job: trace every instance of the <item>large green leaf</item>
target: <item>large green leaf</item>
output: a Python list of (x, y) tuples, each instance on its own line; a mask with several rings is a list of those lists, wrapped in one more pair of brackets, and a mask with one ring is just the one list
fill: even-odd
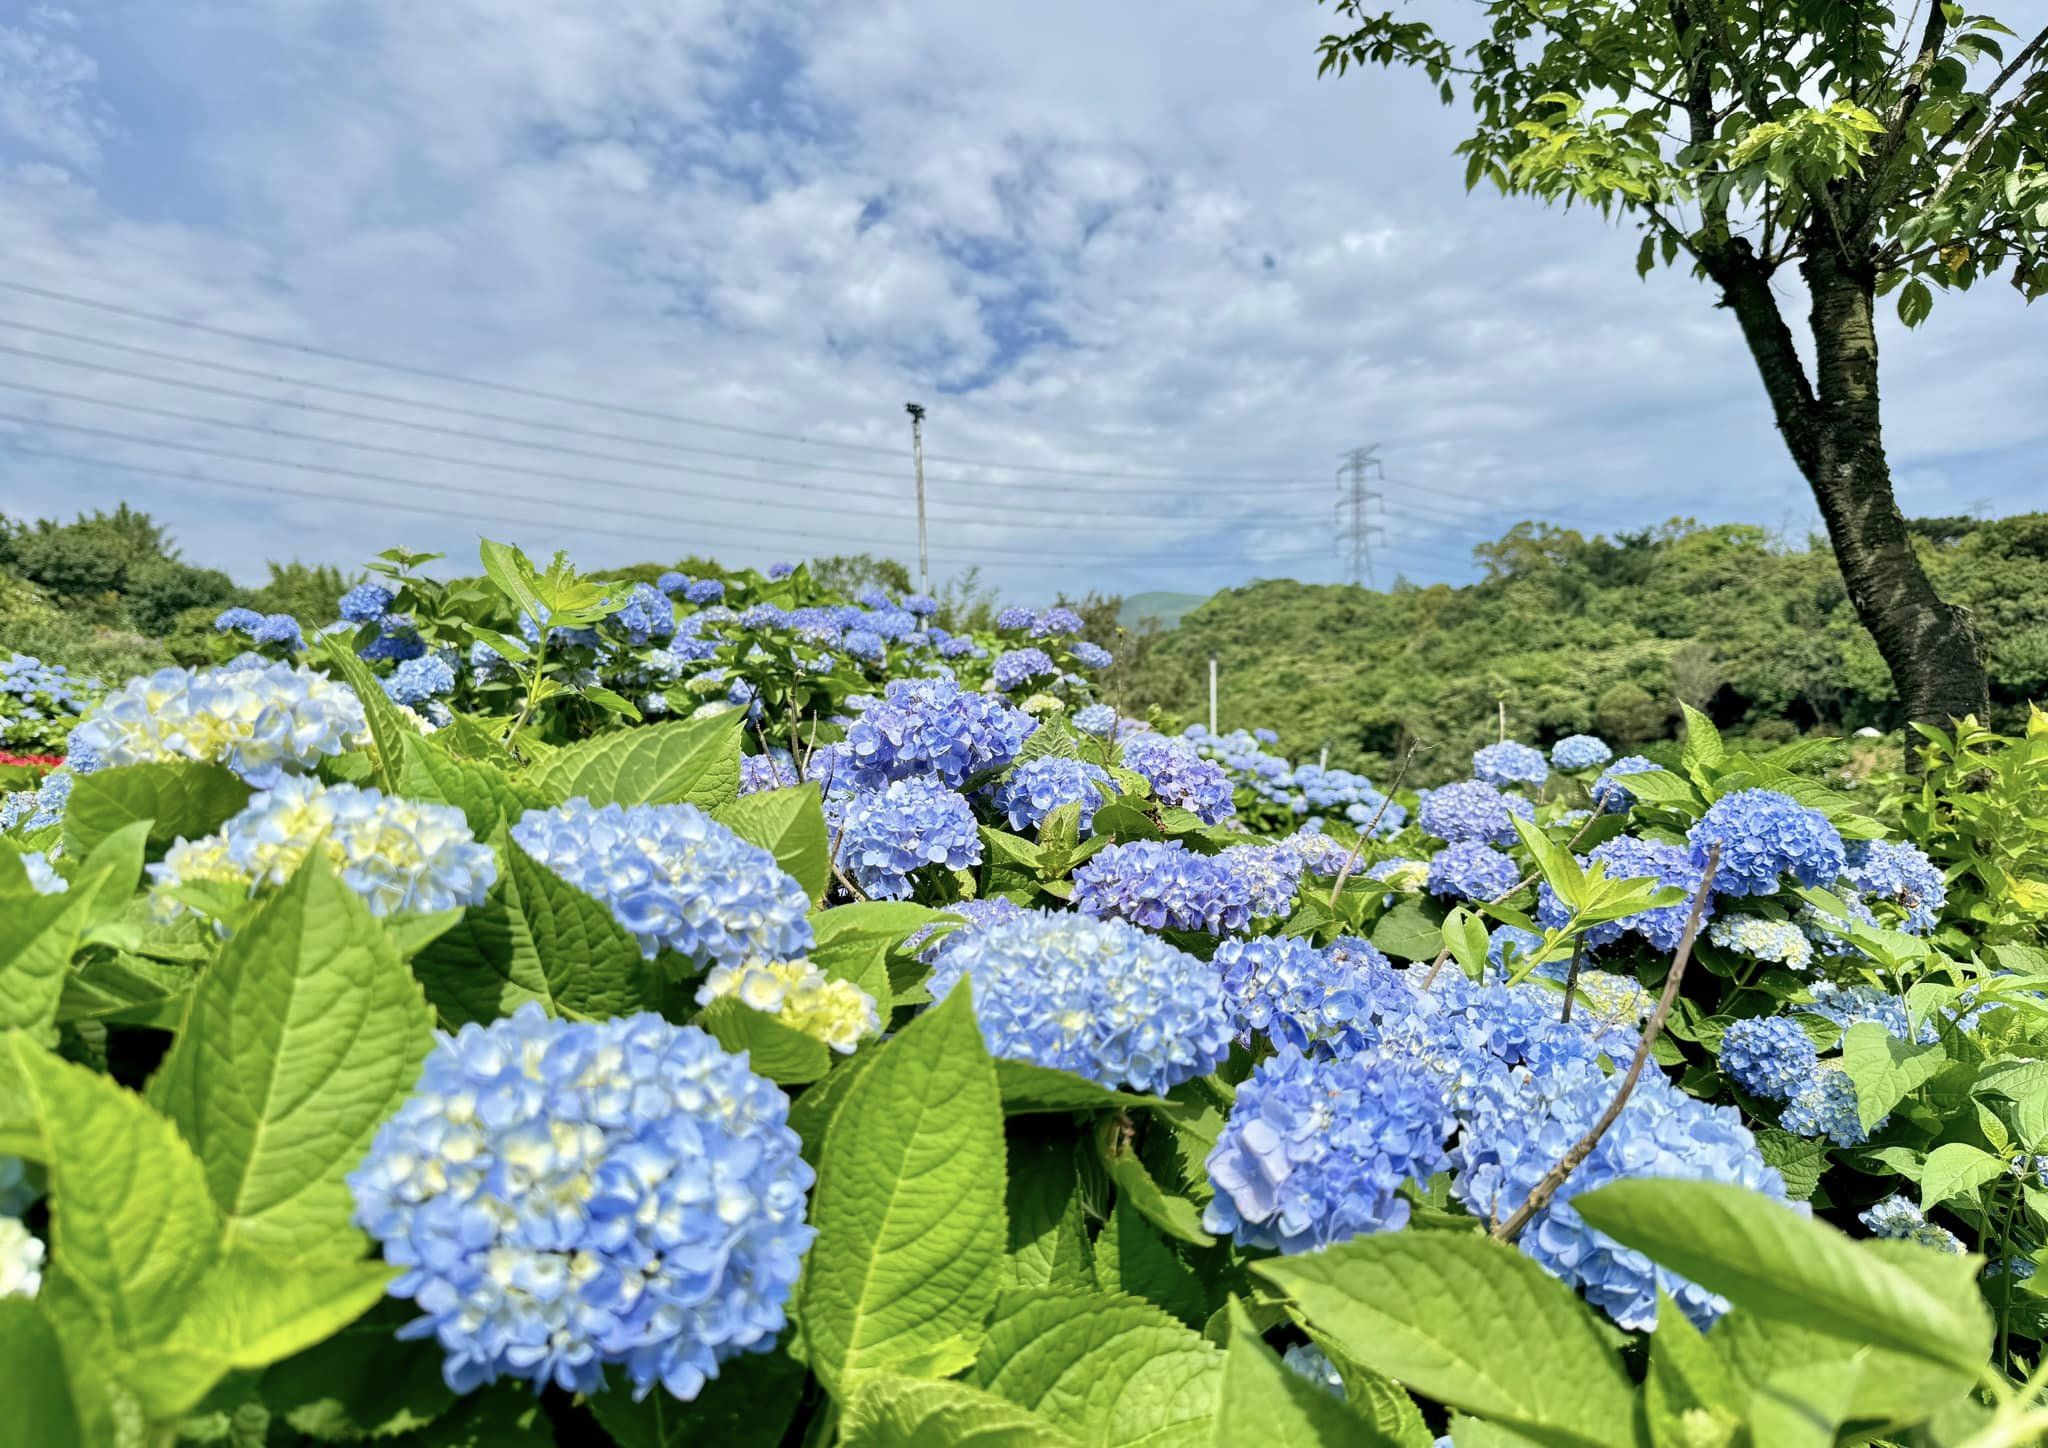
[(717, 818), (739, 836), (772, 852), (781, 868), (799, 882), (814, 903), (822, 899), (830, 880), (831, 842), (821, 804), (820, 790), (814, 782), (790, 788), (762, 791), (739, 798), (717, 811)]
[(1251, 1269), (1289, 1295), (1314, 1327), (1337, 1343), (1347, 1357), (1445, 1404), (1496, 1422), (1540, 1443), (1577, 1447), (1632, 1444), (1633, 1386), (1602, 1329), (1570, 1290), (1522, 1253), (1475, 1233), (1410, 1232), (1358, 1238), (1318, 1253), (1256, 1262)]
[(875, 998), (886, 1021), (894, 997), (888, 967), (889, 953), (915, 932), (943, 918), (929, 908), (909, 902), (857, 902), (812, 913), (809, 918), (815, 939), (809, 958), (828, 974), (854, 983)]
[(204, 1164), (209, 1189), (226, 1220), (226, 1240), (287, 1257), (321, 1251), (358, 1252), (361, 1240), (350, 1228), (351, 1197), (343, 1179), (360, 1161), (374, 1132), (406, 1097), (432, 1044), (432, 1016), (416, 982), (362, 901), (317, 858), (309, 862), (233, 936), (193, 989), (184, 1027), (150, 1087), (150, 1100), (175, 1121)]
[(1178, 1257), (1162, 1235), (1132, 1205), (1127, 1195), (1119, 1194), (1109, 1219), (1094, 1244), (1093, 1263), (1096, 1281), (1104, 1291), (1125, 1293), (1152, 1302), (1187, 1324), (1199, 1327), (1214, 1309), (1210, 1294), (1195, 1271)]
[(1975, 1375), (1910, 1356), (1871, 1347), (1846, 1337), (1823, 1333), (1780, 1319), (1764, 1318), (1738, 1307), (1718, 1322), (1706, 1338), (1737, 1380), (1743, 1417), (1755, 1421), (1754, 1398), (1761, 1397), (1797, 1402), (1799, 1383), (1837, 1378), (1842, 1367), (1861, 1363), (1864, 1370), (1855, 1378), (1846, 1418), (1873, 1433), (1889, 1433), (1923, 1421), (1970, 1389)]
[(800, 1317), (814, 1372), (837, 1394), (859, 1373), (892, 1370), (942, 1377), (972, 1356), (985, 1317), (999, 1290), (1006, 1237), (1002, 1116), (994, 1068), (983, 1044), (965, 990), (919, 1017), (876, 1053), (875, 1063), (858, 1076), (830, 1118), (812, 1203), (812, 1220), (818, 1231), (800, 1283)]
[(5, 1433), (25, 1448), (86, 1448), (87, 1442), (56, 1333), (31, 1299), (0, 1295), (0, 1363), (6, 1367)]
[(1936, 1147), (1926, 1158), (1920, 1173), (1921, 1207), (1930, 1209), (1953, 1198), (1973, 1193), (1976, 1188), (2006, 1176), (2008, 1168), (2005, 1158), (1967, 1143), (1952, 1142)]
[(55, 1022), (66, 984), (70, 960), (99, 909), (98, 896), (111, 871), (105, 867), (94, 876), (73, 882), (69, 891), (53, 895), (0, 893), (0, 1029), (20, 1028), (42, 1033)]
[(246, 804), (251, 792), (248, 785), (221, 765), (181, 762), (139, 764), (104, 769), (77, 777), (64, 813), (64, 850), (67, 857), (84, 861), (109, 834), (139, 821), (149, 821), (148, 844), (151, 857), (158, 857), (178, 838), (195, 839), (212, 833)]
[(1117, 1189), (1119, 1201), (1124, 1201), (1168, 1236), (1195, 1246), (1212, 1246), (1215, 1239), (1203, 1227), (1202, 1214), (1188, 1198), (1165, 1190), (1153, 1178), (1137, 1154), (1123, 1138), (1122, 1126), (1115, 1118), (1106, 1118), (1096, 1131), (1104, 1162)]
[(1891, 1265), (1876, 1244), (1856, 1243), (1835, 1229), (1748, 1189), (1712, 1182), (1638, 1179), (1618, 1181), (1575, 1197), (1572, 1204), (1591, 1225), (1750, 1311), (1973, 1373), (1988, 1359), (1991, 1327), (1977, 1294), (1971, 1259), (1953, 1257), (1952, 1281), (1933, 1281)]
[(524, 812), (550, 802), (540, 791), (518, 781), (494, 764), (454, 759), (426, 737), (408, 734), (401, 742), (402, 755), (397, 792), (409, 798), (436, 800), (460, 807), (471, 830), (479, 839), (489, 840), (503, 826), (515, 825)]
[(1649, 1367), (1644, 1387), (1645, 1419), (1654, 1448), (1690, 1448), (1729, 1443), (1745, 1411), (1744, 1397), (1734, 1374), (1718, 1350), (1718, 1341), (1709, 1343), (1671, 1299), (1660, 1291), (1657, 1304), (1657, 1329), (1651, 1341)]
[(1073, 1073), (1026, 1062), (1003, 1059), (996, 1064), (1005, 1112), (1016, 1115), (1107, 1111), (1160, 1104), (1163, 1098), (1115, 1090)]
[(615, 1370), (608, 1391), (589, 1396), (589, 1411), (621, 1448), (776, 1448), (796, 1414), (804, 1393), (805, 1369), (779, 1348), (771, 1352), (741, 1354), (722, 1363), (717, 1374), (690, 1402), (680, 1402), (659, 1386), (638, 1402), (632, 1399), (630, 1382)]
[(97, 1324), (112, 1348), (122, 1353), (163, 1342), (190, 1305), (193, 1290), (218, 1253), (222, 1225), (206, 1186), (204, 1170), (171, 1121), (159, 1116), (139, 1097), (91, 1070), (59, 1060), (16, 1031), (0, 1037), (0, 1143), (43, 1162), (50, 1180), (52, 1253), (42, 1297), (53, 1311), (81, 1316)]
[(1112, 1448), (1143, 1443), (1148, 1448), (1211, 1444), (1224, 1364), (1223, 1354), (1211, 1343), (1151, 1305), (1129, 1297), (1041, 1290), (1007, 1293), (988, 1328), (988, 1338), (968, 1380), (1034, 1411), (1086, 1444)]
[(1854, 1087), (1863, 1129), (1872, 1130), (1902, 1099), (1934, 1077), (1947, 1062), (1946, 1052), (1937, 1042), (1923, 1046), (1901, 1041), (1882, 1025), (1870, 1021), (1851, 1026), (1842, 1039), (1842, 1063)]
[(689, 802), (711, 810), (723, 807), (737, 798), (741, 732), (745, 711), (734, 710), (702, 719), (687, 719), (638, 728), (612, 730), (558, 751), (536, 768), (531, 777), (535, 785), (556, 798), (585, 798), (595, 805), (614, 803), (629, 805)]
[(832, 1053), (823, 1042), (731, 997), (712, 1001), (693, 1022), (716, 1038), (728, 1052), (748, 1054), (751, 1069), (783, 1086), (807, 1084), (825, 1076), (833, 1062)]
[(501, 854), (507, 866), (485, 900), (415, 956), (412, 966), (444, 1022), (493, 1021), (532, 1000), (556, 1016), (599, 1018), (682, 1004), (681, 994), (600, 903), (537, 862), (517, 845), (506, 841)]
[(271, 1366), (261, 1377), (260, 1396), (270, 1411), (298, 1431), (323, 1440), (387, 1436), (425, 1425), (452, 1409), (457, 1396), (447, 1387), (441, 1369), (442, 1353), (436, 1341), (400, 1340), (395, 1331), (420, 1315), (410, 1302), (388, 1298), (351, 1324), (313, 1346)]
[(318, 660), (321, 666), (345, 681), (361, 702), (377, 757), (375, 782), (388, 791), (400, 792), (406, 740), (422, 737), (383, 689), (376, 676), (355, 653), (349, 640), (342, 635), (330, 638)]
[(1008, 1287), (1052, 1286), (1086, 1290), (1094, 1281), (1086, 1208), (1072, 1140), (1062, 1132), (1010, 1141), (1007, 1200), (1009, 1252), (1005, 1262), (1004, 1285)]
[(1342, 1400), (1329, 1394), (1286, 1367), (1262, 1339), (1240, 1302), (1233, 1298), (1229, 1311), (1230, 1337), (1215, 1420), (1216, 1448), (1256, 1443), (1278, 1448), (1398, 1448), (1397, 1440), (1378, 1434)]
[(863, 1380), (851, 1401), (841, 1427), (840, 1448), (1079, 1448), (1078, 1442), (1037, 1415), (1005, 1399), (964, 1383), (881, 1375)]
[(175, 1030), (184, 1017), (184, 995), (200, 974), (190, 967), (169, 965), (143, 956), (119, 952), (86, 960), (65, 976), (56, 1019), (60, 1024), (84, 1020), (116, 1021)]
[(1404, 900), (1397, 904), (1378, 921), (1371, 933), (1371, 942), (1384, 953), (1394, 958), (1414, 962), (1431, 960), (1442, 950), (1443, 942), (1440, 926), (1428, 907), (1418, 900)]

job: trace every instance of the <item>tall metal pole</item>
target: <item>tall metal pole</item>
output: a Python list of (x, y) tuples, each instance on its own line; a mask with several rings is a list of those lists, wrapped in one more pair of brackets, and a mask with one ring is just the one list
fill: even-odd
[(1218, 658), (1213, 652), (1209, 657), (1208, 666), (1208, 729), (1212, 737), (1218, 733)]
[[(1382, 531), (1369, 522), (1368, 504), (1381, 498), (1381, 494), (1366, 485), (1368, 473), (1384, 479), (1383, 466), (1377, 456), (1377, 445), (1355, 448), (1342, 455), (1346, 461), (1337, 470), (1340, 487), (1339, 514), (1350, 513), (1345, 530), (1349, 537), (1351, 582), (1376, 588), (1371, 549), (1372, 537)], [(1349, 485), (1346, 490), (1343, 480), (1348, 477)]]
[(924, 476), (922, 462), (921, 428), (926, 409), (920, 404), (913, 402), (905, 404), (912, 421), (913, 431), (913, 450), (915, 471), (920, 592), (930, 593), (929, 575)]

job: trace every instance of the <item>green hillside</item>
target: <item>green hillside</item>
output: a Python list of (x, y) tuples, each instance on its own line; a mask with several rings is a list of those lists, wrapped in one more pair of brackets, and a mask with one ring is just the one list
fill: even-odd
[(1187, 613), (1208, 601), (1207, 595), (1167, 591), (1149, 591), (1123, 596), (1117, 616), (1117, 623), (1128, 630), (1138, 628), (1148, 620), (1155, 620), (1160, 628), (1175, 629)]
[[(1471, 586), (1398, 587), (1389, 592), (1272, 580), (1225, 591), (1185, 614), (1173, 631), (1131, 640), (1126, 708), (1156, 705), (1186, 721), (1205, 717), (1207, 657), (1220, 658), (1220, 727), (1272, 727), (1289, 754), (1311, 757), (1327, 743), (1334, 763), (1388, 774), (1412, 742), (1432, 746), (1414, 766), (1418, 780), (1460, 771), (1472, 747), (1493, 737), (1503, 700), (1511, 734), (1540, 744), (1579, 731), (1598, 732), (1621, 747), (1669, 737), (1681, 697), (1739, 733), (1784, 737), (1811, 730), (1891, 729), (1901, 722), (1889, 674), (1851, 609), (1831, 553), (1777, 548), (1758, 527), (1673, 525), (1599, 538), (1525, 523), (1481, 551), (1490, 576)], [(1946, 519), (1914, 523), (1928, 566), (1944, 596), (1972, 609), (1986, 646), (1999, 722), (2014, 724), (2028, 698), (2048, 697), (2048, 513), (1994, 520)]]

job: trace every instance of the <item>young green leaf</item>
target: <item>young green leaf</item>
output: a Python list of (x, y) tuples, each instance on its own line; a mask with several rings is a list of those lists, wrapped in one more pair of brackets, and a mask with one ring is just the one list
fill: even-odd
[(1947, 1054), (1937, 1042), (1923, 1046), (1901, 1041), (1881, 1024), (1864, 1022), (1851, 1026), (1842, 1039), (1842, 1063), (1855, 1089), (1860, 1121), (1866, 1131), (1875, 1127), (1902, 1099), (1934, 1077), (1947, 1062)]
[(838, 1440), (839, 1448), (1081, 1448), (1080, 1443), (1037, 1415), (1001, 1397), (961, 1382), (920, 1380), (888, 1373), (863, 1380), (847, 1409)]
[(1215, 1448), (1235, 1448), (1239, 1444), (1258, 1443), (1277, 1448), (1398, 1448), (1397, 1441), (1377, 1433), (1345, 1403), (1290, 1370), (1263, 1340), (1240, 1302), (1233, 1297), (1229, 1307), (1230, 1336), (1215, 1422)]
[(1922, 1209), (1928, 1210), (1955, 1197), (1974, 1192), (1976, 1188), (2006, 1175), (2007, 1165), (2003, 1158), (1967, 1143), (1951, 1142), (1936, 1147), (1931, 1151), (1922, 1167), (1920, 1179)]
[(593, 805), (615, 804), (630, 805), (688, 802), (713, 811), (736, 800), (739, 781), (740, 733), (746, 711), (735, 709), (700, 719), (683, 719), (640, 728), (609, 731), (563, 749), (544, 760), (528, 778), (553, 798), (587, 798)]
[(103, 769), (77, 777), (64, 813), (64, 854), (73, 860), (86, 861), (103, 840), (128, 825), (147, 820), (149, 854), (157, 858), (178, 838), (196, 839), (211, 833), (246, 805), (251, 792), (248, 784), (220, 765), (181, 762), (137, 764)]
[(814, 782), (793, 787), (759, 792), (739, 798), (717, 811), (717, 819), (743, 838), (772, 852), (783, 870), (797, 880), (813, 902), (821, 901), (829, 884), (831, 843), (822, 809), (819, 788)]

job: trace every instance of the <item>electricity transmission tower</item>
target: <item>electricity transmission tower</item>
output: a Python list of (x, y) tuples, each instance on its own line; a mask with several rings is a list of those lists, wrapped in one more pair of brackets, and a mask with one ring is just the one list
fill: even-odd
[(1382, 494), (1368, 485), (1368, 479), (1384, 480), (1384, 468), (1377, 455), (1377, 445), (1355, 447), (1341, 456), (1344, 460), (1336, 472), (1340, 493), (1336, 508), (1340, 524), (1338, 535), (1341, 543), (1348, 543), (1351, 582), (1376, 588), (1372, 556), (1373, 541), (1385, 542), (1384, 530), (1369, 517), (1369, 505), (1382, 499)]

